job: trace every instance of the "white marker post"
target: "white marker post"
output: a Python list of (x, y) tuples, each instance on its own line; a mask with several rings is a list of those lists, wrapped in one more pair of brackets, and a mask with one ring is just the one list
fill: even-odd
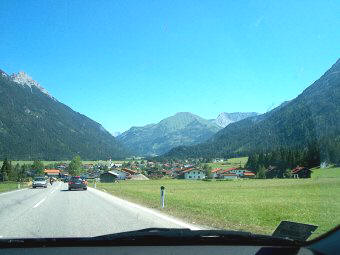
[(165, 204), (164, 202), (165, 198), (165, 188), (166, 187), (162, 186), (160, 188), (160, 194), (161, 198), (160, 196), (161, 207), (164, 208)]
[(94, 179), (94, 188), (96, 188), (96, 179)]

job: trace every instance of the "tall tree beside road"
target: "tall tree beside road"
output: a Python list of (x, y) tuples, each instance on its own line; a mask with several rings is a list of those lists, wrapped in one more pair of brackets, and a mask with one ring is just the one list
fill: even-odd
[(21, 166), (17, 163), (9, 174), (9, 180), (12, 181), (19, 181), (20, 167)]
[(2, 167), (1, 168), (1, 173), (2, 177), (1, 180), (3, 181), (7, 181), (12, 169), (12, 166), (10, 160), (9, 162), (7, 158), (6, 158), (3, 163)]
[(35, 175), (42, 175), (44, 174), (43, 170), (44, 172), (44, 165), (41, 161), (37, 160), (35, 160), (32, 165), (32, 169), (35, 171)]
[(82, 167), (82, 162), (80, 156), (75, 156), (70, 163), (67, 169), (69, 173), (69, 175), (74, 176), (76, 176), (80, 175), (83, 170)]

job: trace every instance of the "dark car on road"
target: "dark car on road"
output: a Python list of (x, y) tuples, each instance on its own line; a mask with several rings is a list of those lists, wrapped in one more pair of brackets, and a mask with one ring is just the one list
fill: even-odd
[(74, 176), (72, 177), (71, 177), (68, 183), (68, 190), (76, 189), (80, 189), (87, 190), (87, 182), (79, 176)]

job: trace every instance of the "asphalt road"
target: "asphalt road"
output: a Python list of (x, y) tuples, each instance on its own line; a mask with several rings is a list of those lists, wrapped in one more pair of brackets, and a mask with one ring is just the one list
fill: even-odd
[(90, 188), (86, 191), (81, 190), (77, 191), (68, 191), (68, 184), (59, 182), (49, 186), (45, 189), (41, 188), (33, 189), (32, 188), (0, 194), (0, 238), (72, 237), (87, 237), (134, 230), (152, 227), (181, 228), (189, 227), (193, 229), (197, 228), (175, 219), (164, 215), (157, 212), (125, 201), (114, 197), (106, 193)]

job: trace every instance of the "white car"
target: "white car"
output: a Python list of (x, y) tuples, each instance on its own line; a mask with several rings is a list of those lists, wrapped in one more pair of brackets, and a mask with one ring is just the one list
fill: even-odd
[(32, 188), (43, 187), (43, 188), (47, 188), (47, 182), (45, 178), (43, 177), (35, 177), (33, 181), (32, 182)]

